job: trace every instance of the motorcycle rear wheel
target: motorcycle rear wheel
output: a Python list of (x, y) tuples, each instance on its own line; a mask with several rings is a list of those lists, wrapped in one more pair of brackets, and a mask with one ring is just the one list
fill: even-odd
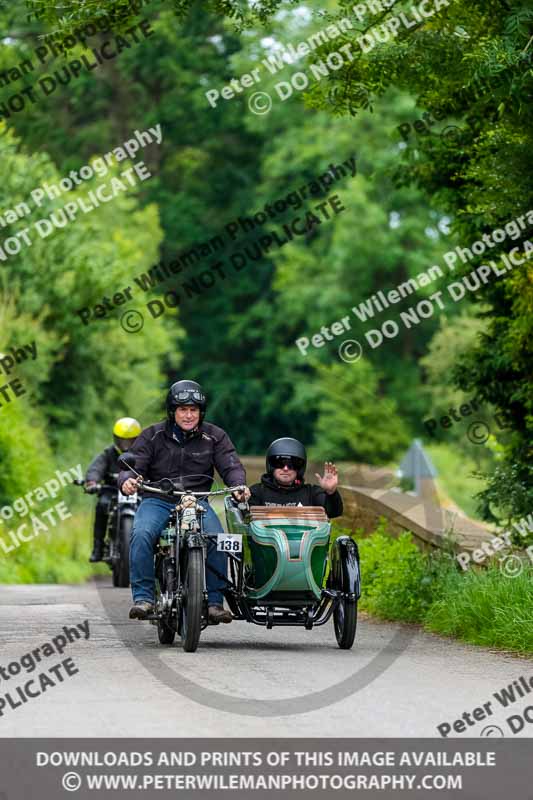
[(183, 585), (183, 594), (181, 606), (180, 634), (184, 652), (195, 652), (198, 647), (201, 631), (203, 596), (203, 579), (204, 563), (202, 549), (191, 549), (188, 553), (187, 569)]

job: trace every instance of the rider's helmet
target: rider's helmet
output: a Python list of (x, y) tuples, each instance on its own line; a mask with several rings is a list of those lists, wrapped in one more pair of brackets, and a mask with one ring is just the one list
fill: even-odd
[(141, 432), (141, 424), (134, 418), (125, 417), (117, 420), (113, 428), (113, 436), (115, 446), (120, 453), (124, 453), (134, 444), (136, 439)]
[(205, 415), (207, 404), (206, 397), (201, 386), (197, 382), (189, 380), (182, 380), (176, 382), (171, 386), (167, 395), (166, 404), (167, 415), (170, 421), (174, 422), (176, 408), (181, 405), (194, 405), (198, 407), (200, 411), (200, 424)]
[(303, 480), (304, 475), (307, 464), (307, 457), (304, 445), (296, 439), (288, 437), (284, 437), (276, 440), (269, 445), (266, 455), (266, 470), (269, 475), (273, 474), (274, 469), (283, 467), (285, 463), (289, 463), (296, 470), (298, 479)]

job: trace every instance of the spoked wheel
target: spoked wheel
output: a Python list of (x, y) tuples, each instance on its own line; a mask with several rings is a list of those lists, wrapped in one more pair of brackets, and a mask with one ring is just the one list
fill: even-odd
[(176, 633), (175, 627), (168, 625), (165, 620), (160, 619), (157, 624), (159, 641), (162, 644), (168, 645), (172, 645), (175, 639)]
[(183, 648), (187, 653), (196, 651), (200, 639), (202, 616), (203, 592), (202, 580), (203, 574), (203, 554), (201, 549), (191, 549), (188, 553), (188, 560), (185, 578), (183, 584), (183, 594), (181, 608), (181, 618), (180, 631)]
[(357, 600), (347, 600), (342, 596), (338, 605), (334, 612), (333, 617), (335, 633), (338, 645), (342, 649), (351, 649), (355, 639), (357, 624)]
[[(171, 615), (166, 616), (158, 619), (157, 624), (158, 637), (160, 644), (168, 645), (172, 645), (175, 639), (176, 633), (176, 629), (175, 622), (171, 619)], [(160, 561), (157, 561), (155, 569), (156, 576), (155, 585), (155, 606), (156, 610), (160, 609), (162, 605), (161, 599), (163, 591), (166, 591), (166, 587), (165, 578), (162, 574), (162, 566)]]
[(120, 557), (119, 561), (113, 564), (113, 584), (115, 587), (126, 588), (130, 585), (129, 566), (129, 554), (131, 535), (133, 527), (133, 517), (129, 516), (122, 516), (120, 520), (119, 541), (119, 549)]

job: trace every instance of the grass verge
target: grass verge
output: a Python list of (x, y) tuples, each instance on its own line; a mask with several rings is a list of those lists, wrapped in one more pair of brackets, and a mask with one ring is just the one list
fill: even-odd
[[(2, 556), (0, 560), (0, 583), (10, 584), (55, 583), (82, 583), (95, 574), (109, 574), (109, 568), (105, 565), (88, 564), (88, 559), (92, 544), (92, 514), (79, 512), (56, 527), (51, 527), (47, 532), (43, 532), (37, 537), (21, 543), (16, 549)], [(10, 540), (4, 529), (0, 532), (4, 541), (10, 545)]]
[(356, 535), (361, 556), (362, 592), (360, 608), (385, 619), (419, 623), (427, 630), (447, 636), (452, 636), (472, 644), (526, 654), (533, 654), (533, 569), (528, 563), (518, 577), (510, 578), (502, 574), (497, 565), (461, 573), (452, 554), (442, 552), (423, 554), (414, 543), (411, 534), (405, 533), (396, 539), (386, 534), (386, 524), (383, 520), (375, 533), (366, 538)]

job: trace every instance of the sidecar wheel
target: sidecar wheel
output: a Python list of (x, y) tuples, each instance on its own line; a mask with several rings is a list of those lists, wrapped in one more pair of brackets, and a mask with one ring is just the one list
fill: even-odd
[(355, 639), (357, 624), (357, 600), (347, 600), (342, 597), (334, 612), (333, 619), (336, 638), (339, 648), (344, 649), (351, 649)]
[(187, 570), (184, 582), (184, 592), (182, 601), (180, 633), (184, 652), (195, 652), (198, 646), (201, 631), (203, 596), (202, 584), (204, 564), (203, 555), (201, 549), (191, 549), (188, 554)]
[(159, 643), (166, 645), (172, 645), (175, 639), (176, 634), (176, 630), (166, 624), (163, 620), (159, 620), (157, 625), (158, 631)]

